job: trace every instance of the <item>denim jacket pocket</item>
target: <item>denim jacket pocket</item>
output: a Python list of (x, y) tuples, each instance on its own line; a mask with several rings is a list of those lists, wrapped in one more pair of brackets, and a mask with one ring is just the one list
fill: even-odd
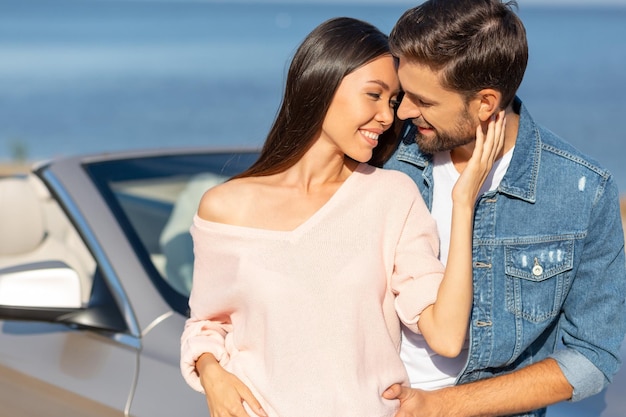
[(553, 237), (547, 237), (543, 240), (535, 238), (527, 242), (518, 242), (505, 246), (506, 298), (507, 310), (512, 313), (530, 322), (537, 323), (550, 319), (558, 315), (569, 281), (569, 273), (573, 267), (573, 261), (574, 239), (557, 240)]

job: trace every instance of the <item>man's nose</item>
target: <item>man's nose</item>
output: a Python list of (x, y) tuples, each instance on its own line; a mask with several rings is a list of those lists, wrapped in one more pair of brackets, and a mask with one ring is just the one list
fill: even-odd
[(420, 112), (418, 107), (405, 98), (403, 98), (398, 107), (396, 113), (398, 118), (402, 120), (413, 119), (421, 116), (421, 112)]

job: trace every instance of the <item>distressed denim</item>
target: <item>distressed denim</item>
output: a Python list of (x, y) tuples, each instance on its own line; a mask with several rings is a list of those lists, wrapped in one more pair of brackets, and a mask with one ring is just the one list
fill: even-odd
[[(510, 165), (498, 189), (480, 196), (475, 207), (473, 242), (473, 272), (474, 290), (468, 360), (456, 383), (465, 383), (509, 372), (550, 357), (555, 359), (574, 389), (573, 401), (598, 393), (606, 386), (620, 367), (619, 348), (626, 330), (626, 275), (623, 234), (617, 186), (608, 172), (550, 131), (537, 125), (519, 99), (515, 99), (515, 111), (520, 114), (519, 132)], [(428, 206), (432, 208), (432, 157), (420, 152), (414, 140), (414, 125), (406, 122), (400, 146), (384, 167), (405, 172), (417, 183)], [(545, 415), (545, 408), (522, 415), (536, 417)]]

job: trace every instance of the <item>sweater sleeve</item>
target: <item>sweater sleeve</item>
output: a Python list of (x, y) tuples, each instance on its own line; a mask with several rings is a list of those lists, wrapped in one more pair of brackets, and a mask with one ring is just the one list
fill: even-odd
[(438, 289), (443, 277), (444, 267), (438, 258), (439, 242), (435, 221), (428, 210), (421, 196), (417, 192), (409, 209), (404, 222), (396, 248), (394, 269), (391, 279), (391, 289), (395, 296), (395, 306), (398, 317), (406, 326), (414, 332), (419, 333), (417, 322), (422, 311), (436, 300)]
[(228, 354), (225, 347), (225, 341), (226, 335), (231, 331), (232, 326), (224, 321), (204, 319), (194, 315), (192, 309), (192, 315), (187, 321), (181, 339), (181, 359), (180, 363), (182, 375), (187, 383), (194, 389), (200, 392), (204, 392), (197, 372), (195, 366), (196, 361), (203, 353), (212, 353), (221, 364), (228, 360)]
[(194, 243), (194, 267), (192, 288), (189, 300), (190, 316), (187, 320), (181, 338), (181, 350), (180, 365), (182, 374), (186, 382), (194, 389), (200, 392), (204, 391), (200, 383), (200, 379), (195, 366), (197, 360), (203, 353), (211, 353), (223, 365), (228, 361), (229, 357), (226, 345), (227, 341), (227, 336), (232, 330), (230, 319), (231, 310), (226, 297), (220, 296), (224, 294), (220, 289), (220, 275), (225, 263), (217, 263), (215, 258), (220, 257), (211, 250), (211, 242), (198, 226), (195, 218), (191, 230)]

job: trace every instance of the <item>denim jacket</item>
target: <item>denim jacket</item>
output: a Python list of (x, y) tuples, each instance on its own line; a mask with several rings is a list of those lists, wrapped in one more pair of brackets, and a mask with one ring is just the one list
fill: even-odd
[[(474, 300), (472, 309), (468, 360), (456, 383), (465, 383), (512, 371), (549, 357), (554, 358), (574, 389), (573, 401), (598, 393), (607, 385), (620, 366), (619, 349), (626, 330), (626, 277), (623, 234), (617, 186), (608, 172), (550, 131), (537, 125), (519, 99), (515, 99), (515, 111), (520, 114), (519, 131), (510, 165), (498, 189), (480, 196), (475, 207), (473, 239), (473, 266)], [(415, 141), (414, 125), (406, 122), (401, 144), (384, 167), (405, 172), (417, 183), (428, 206), (432, 208), (433, 180), (431, 155), (421, 154)], [(523, 415), (536, 417), (545, 415), (545, 408)]]

